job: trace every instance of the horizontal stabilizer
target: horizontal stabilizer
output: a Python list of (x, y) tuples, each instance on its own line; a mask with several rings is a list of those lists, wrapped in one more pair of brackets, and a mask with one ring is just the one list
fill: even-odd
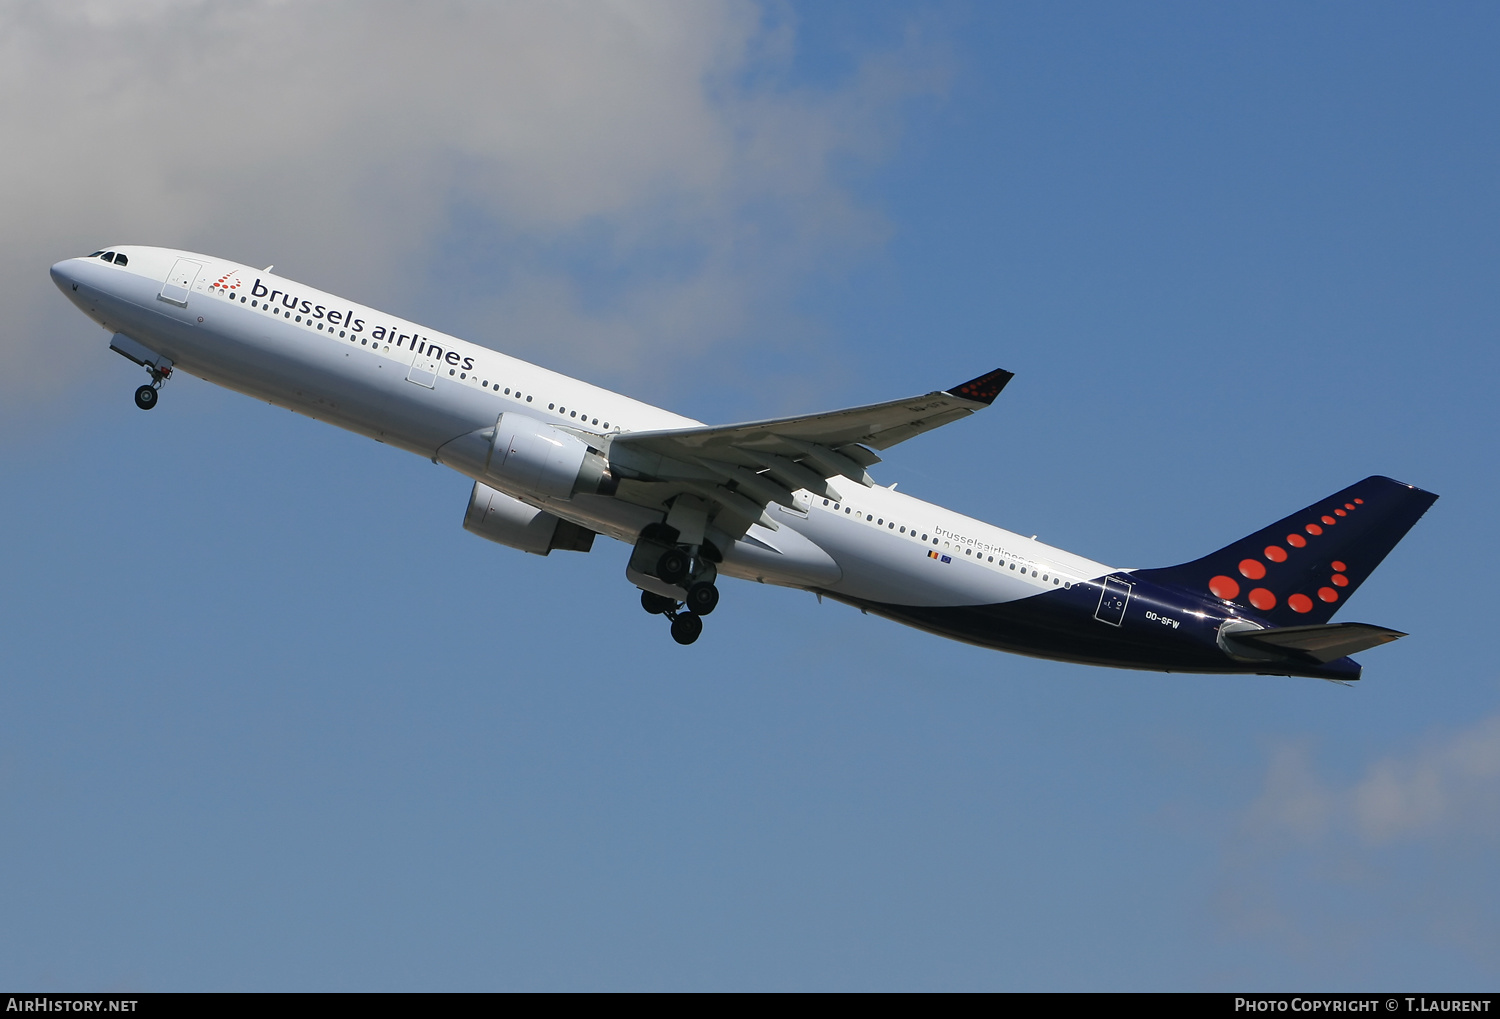
[(1224, 639), (1231, 647), (1244, 650), (1250, 658), (1268, 655), (1284, 658), (1311, 660), (1321, 664), (1336, 660), (1395, 640), (1408, 635), (1399, 631), (1367, 624), (1349, 623), (1311, 625), (1239, 631), (1225, 634)]

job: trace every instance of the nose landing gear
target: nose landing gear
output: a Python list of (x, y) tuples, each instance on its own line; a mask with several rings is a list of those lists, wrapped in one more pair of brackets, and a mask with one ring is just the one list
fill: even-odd
[(160, 389), (171, 373), (171, 367), (158, 368), (151, 365), (146, 365), (153, 381), (149, 384), (140, 386), (135, 392), (134, 397), (136, 406), (143, 410), (153, 409), (158, 403)]

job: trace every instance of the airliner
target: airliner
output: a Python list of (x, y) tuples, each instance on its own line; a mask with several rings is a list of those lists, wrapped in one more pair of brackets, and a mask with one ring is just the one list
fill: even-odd
[(720, 576), (806, 590), (935, 634), (993, 649), (1074, 663), (1169, 672), (1286, 675), (1352, 682), (1362, 674), (1351, 655), (1407, 635), (1382, 626), (1330, 620), (1438, 497), (1380, 475), (1367, 478), (1199, 559), (1164, 568), (1116, 568), (917, 499), (871, 477), (881, 450), (991, 406), (1014, 376), (1003, 369), (917, 396), (823, 413), (728, 424), (705, 424), (274, 274), (225, 259), (161, 247), (119, 245), (53, 264), (50, 276), (65, 296), (109, 334), (109, 347), (149, 373), (134, 395), (139, 409), (155, 408), (163, 386), (178, 370), (429, 458), (474, 481), (462, 527), (483, 538), (533, 554), (590, 550), (599, 534), (631, 546), (625, 572), (647, 613), (665, 618), (676, 643), (694, 644), (719, 601)]

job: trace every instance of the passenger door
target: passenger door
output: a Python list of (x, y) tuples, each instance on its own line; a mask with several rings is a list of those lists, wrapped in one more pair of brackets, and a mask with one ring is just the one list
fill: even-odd
[(200, 262), (185, 258), (178, 258), (168, 275), (159, 294), (160, 300), (182, 307), (187, 307), (189, 295), (203, 266)]
[(440, 369), (440, 363), (437, 358), (432, 357), (425, 353), (415, 353), (406, 380), (433, 390), (437, 376)]
[(1099, 603), (1095, 615), (1096, 619), (1114, 626), (1120, 626), (1134, 586), (1128, 582), (1112, 577), (1105, 579)]

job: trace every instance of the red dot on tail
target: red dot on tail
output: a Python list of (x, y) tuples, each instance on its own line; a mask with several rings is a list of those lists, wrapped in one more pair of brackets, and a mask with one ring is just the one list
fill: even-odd
[(1344, 508), (1351, 511), (1355, 509), (1355, 504), (1351, 503), (1344, 504)]
[(1298, 593), (1290, 596), (1287, 601), (1290, 608), (1294, 611), (1298, 613), (1304, 614), (1311, 611), (1313, 604), (1310, 598), (1303, 594)]
[(1332, 526), (1337, 523), (1336, 519), (1328, 515), (1324, 515), (1320, 518), (1324, 524)]
[(1346, 564), (1341, 561), (1333, 561), (1331, 565), (1336, 572), (1345, 572), (1347, 568)]
[(1353, 502), (1357, 505), (1363, 505), (1364, 501), (1360, 498), (1356, 498)]
[(1298, 534), (1289, 534), (1286, 539), (1288, 544), (1300, 549), (1308, 544), (1305, 538)]
[(1279, 546), (1272, 545), (1264, 548), (1264, 557), (1273, 562), (1279, 563), (1287, 561), (1288, 554), (1284, 549)]
[(1240, 589), (1238, 582), (1231, 577), (1220, 575), (1210, 579), (1209, 588), (1212, 594), (1223, 600), (1231, 600), (1238, 596)]
[(1333, 584), (1338, 587), (1347, 587), (1349, 584), (1349, 579), (1344, 574), (1340, 573), (1338, 574), (1334, 574), (1331, 579)]
[(1347, 512), (1343, 509), (1335, 509), (1334, 514), (1338, 517), (1347, 517)]
[(1323, 587), (1318, 590), (1318, 597), (1323, 601), (1329, 603), (1335, 602), (1338, 598), (1338, 594), (1333, 588), (1327, 587)]
[(1306, 525), (1305, 530), (1310, 534), (1317, 536), (1323, 534), (1323, 529), (1316, 523)]
[(1264, 578), (1266, 574), (1266, 569), (1264, 565), (1258, 561), (1253, 559), (1244, 559), (1239, 564), (1239, 572), (1244, 576), (1253, 580), (1258, 580)]
[(1249, 600), (1253, 607), (1262, 611), (1268, 611), (1274, 608), (1276, 604), (1276, 598), (1274, 594), (1265, 588), (1255, 588), (1249, 594)]

